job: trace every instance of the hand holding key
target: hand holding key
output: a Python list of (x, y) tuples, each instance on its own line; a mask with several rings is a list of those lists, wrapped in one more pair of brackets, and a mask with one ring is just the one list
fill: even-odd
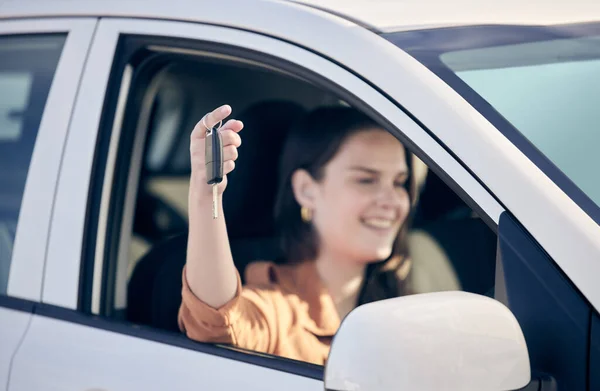
[(213, 197), (213, 217), (216, 217), (216, 199), (225, 190), (227, 182), (226, 175), (233, 171), (238, 154), (237, 148), (241, 145), (241, 139), (238, 133), (243, 127), (242, 122), (232, 119), (226, 122), (222, 127), (218, 127), (231, 113), (231, 106), (224, 105), (205, 115), (196, 125), (191, 135), (190, 152), (191, 158), (192, 180), (190, 184), (190, 192), (203, 198)]
[[(233, 171), (238, 154), (237, 149), (241, 144), (241, 139), (238, 133), (244, 126), (240, 121), (233, 120), (225, 121), (232, 111), (230, 106), (226, 105), (216, 109), (198, 121), (190, 137), (191, 170), (188, 205), (189, 223), (186, 262), (186, 278), (193, 293), (204, 302), (217, 309), (233, 298), (237, 290), (237, 274), (230, 249), (225, 219), (214, 219), (215, 213), (219, 209), (213, 209), (213, 188), (217, 199), (217, 208), (221, 204), (219, 197), (227, 186), (227, 174)], [(220, 136), (221, 145), (206, 145)], [(223, 123), (218, 133), (212, 133), (219, 123)], [(214, 186), (207, 182), (216, 182), (222, 174), (222, 181)], [(207, 156), (206, 150), (207, 146), (212, 156)]]

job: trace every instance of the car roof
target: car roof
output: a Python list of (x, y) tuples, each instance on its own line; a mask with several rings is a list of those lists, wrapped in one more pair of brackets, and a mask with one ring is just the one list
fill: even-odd
[(299, 0), (298, 2), (361, 21), (383, 31), (393, 31), (465, 25), (500, 24), (527, 25), (542, 25), (600, 21), (600, 0), (574, 0), (570, 1), (558, 0), (551, 2), (544, 0), (508, 0), (496, 1), (474, 0), (436, 0), (432, 1), (422, 0)]
[[(547, 0), (509, 0), (495, 1), (473, 0), (438, 0), (434, 1), (416, 0), (239, 0), (245, 3), (254, 2), (263, 10), (269, 11), (269, 4), (273, 5), (274, 13), (283, 4), (294, 7), (317, 9), (342, 18), (375, 31), (383, 32), (466, 25), (499, 24), (528, 25), (542, 25), (600, 21), (600, 0), (556, 0), (550, 5)], [(213, 7), (219, 3), (211, 1), (162, 0), (0, 0), (0, 18), (14, 17), (75, 16), (112, 16), (162, 18), (161, 12), (165, 3), (169, 3), (181, 20), (195, 19), (194, 15), (202, 15), (202, 9), (208, 6)]]

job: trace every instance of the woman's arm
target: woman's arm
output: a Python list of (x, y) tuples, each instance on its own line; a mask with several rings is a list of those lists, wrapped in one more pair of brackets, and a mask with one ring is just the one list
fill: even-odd
[[(216, 220), (212, 218), (212, 186), (207, 184), (205, 164), (205, 148), (206, 126), (213, 127), (226, 118), (231, 114), (231, 107), (225, 104), (206, 115), (195, 127), (191, 135), (190, 151), (191, 163), (191, 174), (188, 200), (189, 204), (189, 227), (186, 269), (185, 277), (192, 292), (205, 303), (214, 308), (219, 308), (236, 296), (237, 284), (237, 271), (233, 262), (225, 222), (222, 211), (222, 195), (227, 183), (226, 175), (218, 186), (218, 200), (219, 216)], [(238, 133), (244, 126), (240, 121), (230, 120), (221, 127), (221, 133), (223, 141), (223, 173), (227, 174), (234, 169), (237, 156), (237, 148), (242, 143)]]

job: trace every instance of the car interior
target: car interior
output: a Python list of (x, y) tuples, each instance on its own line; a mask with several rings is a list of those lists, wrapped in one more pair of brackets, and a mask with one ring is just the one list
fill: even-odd
[[(189, 138), (192, 129), (205, 113), (222, 104), (228, 103), (234, 109), (232, 117), (244, 121), (243, 140), (235, 170), (228, 177), (228, 187), (223, 196), (224, 212), (234, 261), (242, 277), (244, 269), (252, 260), (278, 260), (279, 250), (272, 209), (274, 204), (279, 156), (288, 128), (303, 115), (316, 107), (348, 104), (333, 93), (302, 78), (269, 66), (229, 58), (225, 60), (217, 56), (171, 55), (153, 77), (157, 87), (150, 94), (151, 109), (147, 119), (138, 118), (147, 124), (136, 137), (144, 140), (140, 155), (131, 154), (131, 160), (140, 159), (140, 168), (125, 188), (124, 203), (131, 202), (130, 217), (124, 207), (122, 231), (116, 252), (114, 272), (104, 277), (113, 281), (102, 286), (112, 288), (102, 294), (112, 296), (112, 307), (102, 315), (178, 333), (177, 315), (181, 299), (181, 273), (185, 263), (187, 236), (187, 195), (190, 175)], [(493, 295), (496, 251), (496, 234), (442, 180), (419, 160), (415, 159), (415, 169), (420, 191), (409, 242), (416, 280), (425, 273), (434, 278), (423, 279), (419, 292), (454, 289)], [(147, 88), (146, 84), (134, 85), (130, 88)]]

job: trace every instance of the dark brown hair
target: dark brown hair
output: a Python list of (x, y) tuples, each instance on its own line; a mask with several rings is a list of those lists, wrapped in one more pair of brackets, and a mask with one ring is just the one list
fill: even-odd
[[(299, 169), (305, 169), (316, 181), (323, 178), (325, 166), (336, 154), (347, 138), (356, 133), (383, 128), (359, 110), (347, 107), (327, 107), (316, 109), (307, 115), (291, 129), (283, 149), (280, 165), (279, 184), (275, 207), (275, 219), (280, 236), (283, 253), (286, 262), (299, 262), (316, 259), (319, 245), (316, 233), (312, 225), (301, 221), (300, 207), (294, 195), (291, 180), (293, 173)], [(407, 278), (400, 277), (399, 269), (407, 267), (408, 251), (406, 244), (406, 236), (411, 215), (401, 227), (390, 258), (369, 264), (366, 269), (365, 281), (358, 299), (357, 305), (409, 293)], [(416, 187), (412, 167), (412, 155), (406, 150), (409, 177), (406, 183), (411, 205), (415, 198)]]

